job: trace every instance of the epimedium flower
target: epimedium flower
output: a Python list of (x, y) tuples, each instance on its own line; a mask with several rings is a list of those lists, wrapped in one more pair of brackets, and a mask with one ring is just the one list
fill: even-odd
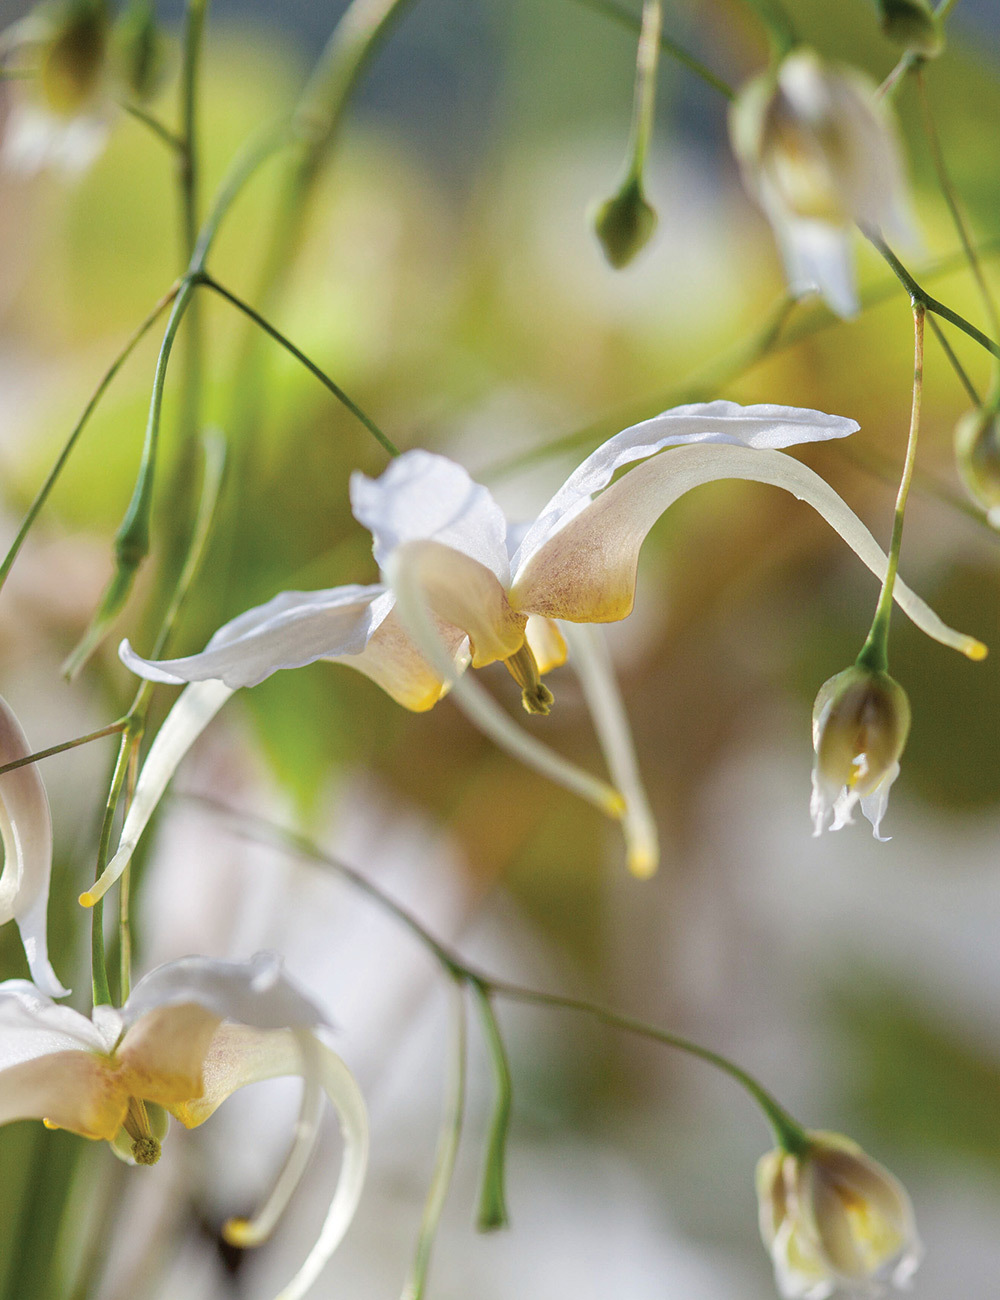
[(295, 1277), (281, 1292), (278, 1300), (297, 1300), (307, 1292), (347, 1230), (359, 1201), (367, 1164), (368, 1132), (365, 1102), (347, 1066), (319, 1037), (325, 1025), (324, 1013), (285, 974), (275, 954), (261, 953), (244, 964), (191, 957), (164, 964), (141, 979), (120, 1011), (100, 1004), (91, 1018), (55, 1003), (32, 983), (13, 979), (0, 984), (0, 1123), (33, 1118), (95, 1140), (106, 1140), (129, 1163), (156, 1164), (170, 1114), (188, 1128), (200, 1126), (235, 1090), (257, 1081), (288, 1075), (303, 1076), (303, 1099), (292, 1148), (269, 1200), (252, 1220), (230, 1220), (223, 1229), (225, 1239), (238, 1246), (257, 1245), (270, 1234), (301, 1177), (317, 1134), (325, 1094), (337, 1111), (345, 1143), (339, 1180), (318, 1239)]
[[(592, 656), (587, 664), (591, 703), (617, 788), (608, 787), (561, 758), (519, 727), (463, 670), (502, 661), (517, 681), (528, 712), (546, 713), (553, 700), (541, 677), (566, 655), (559, 624), (603, 623), (623, 619), (633, 606), (639, 550), (654, 521), (680, 496), (703, 483), (729, 478), (756, 480), (783, 488), (815, 507), (881, 580), (887, 559), (865, 525), (823, 479), (780, 449), (796, 444), (846, 436), (858, 428), (854, 420), (801, 408), (716, 402), (678, 407), (616, 434), (582, 462), (526, 529), (511, 529), (491, 493), (445, 456), (415, 449), (398, 457), (377, 480), (354, 474), (350, 496), (355, 517), (371, 530), (382, 583), (309, 592), (286, 592), (223, 625), (200, 654), (165, 661), (145, 661), (124, 641), (119, 652), (127, 666), (150, 681), (193, 684), (180, 696), (149, 751), (114, 859), (82, 902), (93, 904), (123, 871), (146, 823), (187, 748), (234, 690), (258, 683), (273, 672), (323, 659), (352, 666), (373, 679), (397, 701), (416, 712), (431, 708), (449, 688), (476, 723), (503, 747), (623, 821), (632, 870), (648, 875), (656, 863), (655, 829), (645, 804), (627, 731), (612, 697), (613, 681)], [(980, 643), (947, 627), (905, 584), (896, 581), (895, 600), (928, 635), (971, 656), (981, 653)], [(587, 638), (577, 638), (582, 657), (589, 655)]]
[[(49, 961), (47, 943), (47, 913), (53, 849), (51, 813), (45, 788), (36, 765), (28, 764), (0, 775), (0, 829), (4, 850), (3, 872), (0, 876), (0, 924), (14, 920), (18, 926), (32, 979), (48, 996), (61, 997), (68, 993), (57, 978)], [(0, 766), (28, 757), (32, 752), (24, 732), (9, 705), (0, 697)]]
[(909, 1197), (900, 1182), (852, 1141), (835, 1133), (807, 1131), (805, 1149), (794, 1153), (780, 1148), (761, 1157), (756, 1174), (761, 1236), (773, 1259), (778, 1290), (786, 1300), (824, 1300), (840, 1287), (851, 1295), (878, 1295), (884, 1281), (904, 1288), (918, 1266), (922, 1253)]
[(900, 771), (899, 759), (907, 741), (912, 714), (906, 692), (889, 674), (858, 663), (828, 679), (820, 689), (813, 709), (813, 744), (815, 752), (810, 810), (814, 821), (814, 835), (822, 834), (829, 812), (833, 811), (833, 831), (851, 823), (853, 809), (857, 803), (872, 825), (875, 838), (883, 840), (879, 829), (887, 807), (890, 789)]
[(0, 157), (5, 165), (16, 172), (33, 173), (50, 166), (71, 175), (85, 171), (103, 150), (107, 137), (111, 102), (108, 82), (110, 21), (105, 0), (65, 0), (39, 8), (4, 34), (4, 48), (15, 51), (18, 71), (26, 74), (9, 81), (10, 102)]
[(910, 229), (904, 172), (894, 126), (887, 107), (876, 98), (875, 86), (854, 69), (828, 66), (812, 50), (797, 48), (775, 68), (757, 76), (741, 89), (730, 110), (730, 138), (747, 189), (760, 205), (774, 230), (792, 291), (798, 295), (816, 288), (836, 314), (849, 318), (858, 311), (850, 244), (854, 224), (906, 237)]

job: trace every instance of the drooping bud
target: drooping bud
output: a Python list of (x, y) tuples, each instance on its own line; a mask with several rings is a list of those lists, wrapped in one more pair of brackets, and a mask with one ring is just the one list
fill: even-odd
[(989, 522), (1000, 529), (1000, 412), (977, 409), (967, 413), (959, 420), (955, 430), (955, 449), (958, 468), (969, 495), (986, 510)]
[(87, 111), (91, 106), (99, 90), (104, 73), (108, 39), (108, 14), (103, 0), (70, 0), (53, 21), (50, 38), (43, 48), (38, 78), (39, 86), (46, 109), (59, 117), (71, 118)]
[(875, 0), (882, 32), (891, 40), (905, 49), (926, 58), (937, 57), (944, 49), (944, 38), (940, 22), (925, 0)]
[(153, 6), (149, 0), (134, 0), (117, 20), (112, 35), (113, 58), (118, 77), (129, 94), (141, 102), (149, 99), (160, 86), (166, 62), (164, 40), (157, 25)]
[(836, 830), (852, 822), (852, 809), (857, 803), (872, 825), (875, 838), (882, 839), (878, 831), (886, 809), (890, 787), (899, 773), (899, 761), (910, 729), (911, 711), (905, 691), (886, 673), (857, 664), (830, 678), (818, 692), (813, 711), (813, 744), (816, 755), (812, 776), (813, 789), (810, 807), (816, 836), (823, 831), (828, 812), (833, 811), (832, 829)]
[(639, 178), (630, 177), (614, 196), (596, 205), (592, 215), (594, 230), (607, 260), (612, 267), (620, 270), (636, 256), (652, 237), (658, 221), (657, 213), (645, 198)]
[(773, 1259), (778, 1290), (787, 1300), (827, 1296), (839, 1286), (854, 1293), (881, 1294), (880, 1282), (904, 1288), (920, 1263), (922, 1251), (908, 1194), (896, 1178), (849, 1139), (833, 1133), (809, 1132), (805, 1152), (772, 1151), (759, 1160), (756, 1177), (761, 1235)]

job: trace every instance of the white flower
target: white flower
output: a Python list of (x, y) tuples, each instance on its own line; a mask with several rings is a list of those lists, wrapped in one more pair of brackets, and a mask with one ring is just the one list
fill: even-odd
[(876, 98), (874, 85), (853, 69), (828, 67), (810, 50), (796, 49), (778, 67), (751, 80), (734, 100), (730, 114), (730, 136), (745, 184), (767, 215), (782, 253), (792, 291), (797, 294), (818, 289), (834, 312), (847, 318), (858, 311), (850, 246), (851, 231), (855, 223), (905, 237), (910, 231), (904, 173), (894, 129), (886, 107)]
[(785, 1300), (824, 1300), (840, 1287), (852, 1295), (875, 1296), (883, 1292), (882, 1281), (904, 1288), (920, 1263), (922, 1252), (908, 1195), (898, 1180), (849, 1139), (833, 1133), (810, 1132), (808, 1149), (798, 1155), (777, 1149), (761, 1158), (756, 1175), (762, 1237), (773, 1258), (778, 1289)]
[(41, 9), (3, 34), (5, 47), (18, 51), (17, 71), (27, 73), (8, 82), (9, 106), (0, 155), (3, 164), (13, 171), (31, 174), (50, 166), (71, 176), (86, 171), (106, 145), (111, 104), (108, 80), (109, 20), (105, 0), (67, 0), (64, 4)]
[(890, 789), (900, 771), (899, 760), (906, 743), (911, 721), (910, 703), (903, 689), (887, 674), (856, 664), (826, 681), (816, 697), (813, 714), (813, 743), (816, 756), (812, 776), (811, 812), (816, 836), (822, 833), (828, 813), (833, 810), (833, 831), (852, 823), (852, 810), (857, 803), (872, 825), (874, 837), (881, 840), (880, 825), (886, 810)]
[[(69, 992), (59, 982), (49, 962), (47, 947), (47, 912), (52, 859), (52, 828), (49, 804), (43, 782), (35, 764), (28, 764), (0, 776), (0, 829), (4, 850), (3, 872), (0, 876), (0, 925), (14, 919), (18, 926), (32, 978), (49, 996), (64, 997)], [(32, 750), (16, 717), (5, 701), (0, 697), (0, 766), (27, 757)]]
[(161, 966), (140, 980), (122, 1010), (96, 1006), (92, 1019), (54, 1002), (32, 984), (14, 979), (0, 984), (0, 1124), (33, 1117), (89, 1138), (110, 1141), (119, 1154), (137, 1164), (155, 1164), (166, 1129), (165, 1110), (190, 1129), (202, 1123), (236, 1090), (259, 1080), (298, 1074), (304, 1079), (302, 1106), (291, 1151), (268, 1202), (252, 1221), (231, 1220), (223, 1231), (229, 1242), (241, 1246), (256, 1245), (270, 1233), (300, 1179), (317, 1134), (324, 1092), (338, 1112), (345, 1145), (339, 1181), (318, 1240), (296, 1276), (280, 1294), (279, 1300), (298, 1300), (312, 1285), (351, 1222), (361, 1193), (367, 1163), (368, 1137), (365, 1104), (351, 1073), (315, 1032), (325, 1023), (322, 1011), (287, 978), (274, 954), (261, 953), (247, 963), (228, 963), (193, 956)]
[[(781, 487), (815, 507), (881, 580), (886, 558), (867, 528), (823, 479), (778, 448), (848, 435), (859, 427), (853, 420), (805, 409), (718, 401), (676, 408), (616, 434), (582, 462), (524, 532), (511, 530), (493, 496), (452, 460), (422, 450), (403, 454), (375, 481), (357, 473), (351, 480), (354, 515), (371, 530), (384, 583), (311, 592), (286, 592), (222, 626), (201, 654), (158, 662), (143, 660), (123, 641), (119, 655), (132, 670), (152, 681), (202, 684), (182, 694), (150, 750), (115, 856), (101, 880), (82, 900), (92, 904), (122, 872), (160, 796), (186, 750), (233, 690), (258, 683), (273, 672), (325, 659), (358, 668), (411, 710), (428, 709), (450, 688), (479, 726), (510, 751), (623, 821), (634, 871), (647, 875), (655, 862), (655, 828), (648, 817), (623, 728), (611, 708), (596, 722), (609, 744), (608, 759), (618, 790), (582, 772), (519, 728), (491, 698), (461, 673), (502, 659), (520, 685), (528, 711), (547, 712), (552, 699), (540, 676), (565, 655), (564, 639), (552, 620), (596, 624), (625, 618), (633, 606), (639, 548), (664, 509), (693, 487), (722, 478), (751, 479)], [(948, 628), (899, 580), (893, 590), (898, 603), (928, 635), (975, 658), (985, 652), (980, 643)], [(644, 461), (611, 484), (618, 469)]]

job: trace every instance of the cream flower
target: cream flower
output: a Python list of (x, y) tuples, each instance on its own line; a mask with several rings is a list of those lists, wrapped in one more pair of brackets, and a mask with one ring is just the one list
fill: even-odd
[[(595, 720), (608, 746), (608, 761), (617, 790), (585, 774), (516, 726), (490, 696), (461, 674), (470, 662), (476, 668), (501, 660), (516, 679), (529, 712), (547, 712), (552, 699), (540, 676), (565, 656), (564, 640), (553, 620), (587, 624), (620, 620), (632, 609), (639, 552), (648, 531), (667, 507), (692, 488), (722, 478), (750, 479), (781, 487), (815, 507), (881, 580), (886, 558), (867, 528), (823, 479), (779, 448), (845, 436), (859, 427), (850, 419), (799, 408), (718, 401), (675, 408), (613, 436), (580, 464), (526, 530), (511, 530), (493, 496), (454, 461), (422, 450), (400, 455), (377, 480), (354, 474), (350, 493), (355, 517), (371, 530), (384, 583), (311, 592), (286, 592), (222, 626), (201, 654), (164, 661), (143, 660), (123, 641), (119, 654), (129, 668), (151, 681), (200, 684), (181, 695), (151, 748), (116, 853), (102, 879), (82, 900), (92, 904), (122, 872), (154, 807), (186, 750), (232, 691), (259, 682), (275, 671), (325, 659), (358, 668), (409, 709), (428, 710), (449, 688), (477, 724), (512, 753), (614, 816), (622, 817), (633, 871), (648, 875), (656, 862), (655, 828), (645, 806), (626, 732), (611, 708)], [(928, 635), (973, 657), (982, 657), (981, 643), (948, 628), (899, 580), (894, 589), (896, 601)], [(589, 663), (591, 687), (599, 667)], [(619, 469), (635, 466), (612, 483)]]
[[(0, 925), (12, 920), (17, 922), (33, 981), (49, 996), (60, 997), (69, 993), (58, 980), (49, 962), (47, 948), (47, 913), (52, 857), (52, 823), (46, 791), (36, 765), (28, 764), (0, 776), (0, 828), (4, 849), (3, 873), (0, 877)], [(33, 751), (16, 717), (4, 700), (0, 697), (0, 766), (26, 757)]]
[(168, 1112), (190, 1129), (202, 1123), (236, 1090), (256, 1081), (287, 1075), (304, 1076), (303, 1100), (292, 1149), (269, 1201), (252, 1221), (231, 1220), (223, 1230), (228, 1240), (239, 1246), (257, 1245), (270, 1233), (300, 1179), (318, 1130), (324, 1092), (338, 1112), (345, 1145), (338, 1184), (318, 1240), (294, 1279), (282, 1291), (278, 1300), (297, 1300), (309, 1289), (343, 1236), (358, 1205), (367, 1163), (368, 1137), (365, 1103), (348, 1069), (315, 1032), (324, 1025), (323, 1013), (292, 983), (273, 954), (262, 953), (244, 964), (190, 957), (160, 966), (138, 983), (122, 1010), (96, 1006), (92, 1019), (54, 1002), (28, 981), (0, 982), (0, 1124), (33, 1117), (91, 1139), (106, 1139), (123, 1157), (141, 1165), (157, 1162)]
[(886, 107), (875, 98), (875, 86), (854, 70), (827, 67), (813, 51), (798, 48), (783, 59), (776, 72), (767, 72), (751, 80), (734, 100), (730, 114), (730, 137), (746, 186), (768, 217), (780, 247), (792, 292), (799, 294), (816, 288), (835, 312), (848, 318), (858, 311), (850, 246), (851, 231), (855, 223), (905, 237), (910, 231), (904, 174), (894, 128)]
[(898, 1180), (849, 1139), (833, 1133), (809, 1132), (806, 1152), (797, 1155), (777, 1149), (759, 1160), (756, 1176), (762, 1238), (773, 1258), (778, 1289), (785, 1300), (823, 1300), (840, 1287), (852, 1295), (876, 1296), (883, 1290), (882, 1281), (904, 1288), (919, 1265), (922, 1252), (908, 1195)]

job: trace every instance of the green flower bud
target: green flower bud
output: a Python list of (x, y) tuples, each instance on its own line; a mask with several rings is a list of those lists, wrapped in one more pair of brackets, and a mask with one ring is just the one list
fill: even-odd
[(595, 232), (607, 260), (613, 268), (620, 269), (627, 265), (646, 244), (652, 236), (657, 224), (657, 213), (645, 198), (639, 178), (629, 178), (615, 195), (597, 206), (592, 217)]
[(878, 831), (887, 806), (889, 790), (899, 772), (899, 761), (908, 735), (911, 719), (910, 705), (904, 690), (886, 673), (857, 664), (830, 678), (820, 689), (813, 709), (813, 743), (816, 756), (812, 773), (813, 789), (810, 808), (816, 836), (823, 831), (828, 812), (833, 811), (832, 829), (836, 830), (852, 822), (852, 809), (857, 803), (872, 825), (875, 838), (882, 839)]
[(157, 90), (162, 82), (165, 65), (165, 43), (156, 23), (154, 8), (149, 0), (135, 0), (122, 14), (115, 25), (112, 37), (113, 55), (118, 77), (130, 95), (140, 101), (148, 100)]
[(39, 70), (39, 87), (47, 109), (57, 116), (69, 118), (86, 111), (99, 89), (105, 70), (108, 30), (108, 16), (103, 0), (72, 0), (56, 11), (51, 21), (51, 37), (43, 49)]
[(977, 409), (969, 412), (960, 419), (955, 430), (955, 449), (958, 468), (969, 495), (986, 510), (989, 521), (994, 527), (1000, 527), (1000, 413)]
[(937, 57), (944, 49), (944, 40), (941, 24), (925, 0), (876, 0), (881, 30), (891, 40), (906, 49), (927, 58)]

